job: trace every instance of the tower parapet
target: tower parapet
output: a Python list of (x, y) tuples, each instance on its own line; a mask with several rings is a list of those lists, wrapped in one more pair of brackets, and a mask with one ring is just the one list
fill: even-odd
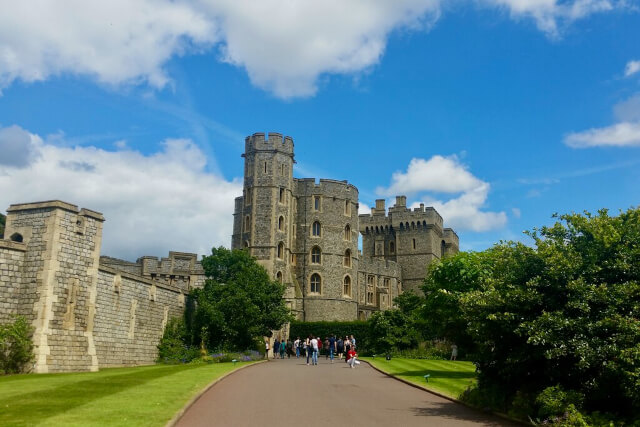
[(277, 151), (289, 154), (293, 157), (294, 153), (294, 142), (291, 136), (283, 136), (282, 134), (275, 132), (270, 132), (267, 134), (259, 132), (245, 138), (245, 153), (248, 153), (258, 151)]

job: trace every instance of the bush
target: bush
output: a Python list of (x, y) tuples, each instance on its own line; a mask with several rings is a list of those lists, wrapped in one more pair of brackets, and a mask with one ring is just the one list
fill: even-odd
[(537, 414), (540, 419), (550, 419), (563, 416), (567, 411), (570, 405), (576, 410), (576, 407), (580, 407), (584, 398), (581, 394), (574, 391), (565, 391), (559, 386), (552, 386), (544, 389), (537, 397), (535, 401), (537, 408), (538, 406)]
[(299, 336), (302, 340), (311, 334), (315, 337), (319, 336), (323, 339), (334, 334), (338, 337), (342, 337), (354, 335), (359, 355), (365, 355), (372, 352), (370, 344), (369, 327), (367, 322), (363, 321), (337, 322), (303, 322), (295, 321), (290, 323), (290, 337), (294, 339)]
[(183, 319), (179, 318), (171, 318), (167, 324), (162, 338), (158, 346), (158, 362), (173, 364), (178, 363), (187, 363), (201, 356), (199, 347), (187, 345), (187, 330)]
[(0, 367), (5, 374), (16, 373), (23, 372), (28, 364), (34, 360), (33, 345), (32, 339), (33, 329), (24, 317), (18, 315), (13, 322), (8, 324), (0, 325)]
[(451, 353), (451, 347), (450, 343), (443, 341), (429, 341), (427, 342), (421, 342), (417, 348), (411, 349), (397, 350), (392, 353), (396, 356), (411, 359), (421, 359), (444, 360), (449, 360)]

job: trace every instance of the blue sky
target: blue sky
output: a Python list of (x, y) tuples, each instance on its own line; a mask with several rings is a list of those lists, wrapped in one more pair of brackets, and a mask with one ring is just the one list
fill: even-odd
[(640, 5), (633, 1), (593, 0), (458, 0), (446, 3), (436, 0), (321, 2), (265, 0), (261, 2), (203, 1), (77, 2), (64, 9), (43, 1), (39, 8), (0, 2), (0, 210), (12, 203), (60, 199), (103, 212), (107, 219), (102, 253), (132, 259), (145, 254), (161, 256), (172, 250), (206, 253), (212, 245), (230, 245), (233, 198), (241, 193), (243, 137), (256, 132), (282, 132), (295, 138), (297, 177), (347, 179), (358, 187), (363, 211), (381, 197), (391, 204), (395, 194), (407, 194), (409, 203), (435, 206), (460, 236), (462, 249), (481, 250), (502, 239), (526, 240), (521, 231), (551, 223), (551, 214), (607, 208), (613, 211), (639, 205), (640, 187)]

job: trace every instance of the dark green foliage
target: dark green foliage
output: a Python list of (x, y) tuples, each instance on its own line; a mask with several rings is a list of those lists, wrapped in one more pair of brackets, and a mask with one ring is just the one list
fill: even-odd
[(417, 347), (420, 338), (420, 334), (414, 326), (409, 315), (405, 314), (401, 309), (394, 309), (392, 310), (380, 311), (373, 313), (368, 322), (369, 324), (370, 350), (378, 354), (382, 354), (399, 350), (405, 350)]
[[(575, 214), (559, 216), (556, 224), (529, 232), (535, 244), (533, 248), (514, 242), (501, 243), (482, 253), (462, 254), (448, 258), (432, 268), (424, 287), (426, 296), (425, 317), (434, 330), (466, 347), (479, 370), (479, 397), (490, 398), (503, 412), (515, 407), (535, 407), (540, 415), (559, 419), (558, 423), (582, 422), (580, 413), (608, 413), (621, 419), (629, 419), (640, 412), (640, 209), (632, 209), (611, 218), (605, 209), (596, 214)], [(538, 413), (528, 413), (534, 418)]]
[(4, 231), (6, 223), (6, 216), (0, 213), (0, 238), (3, 238), (4, 236)]
[(34, 360), (32, 337), (33, 329), (23, 316), (17, 316), (13, 322), (8, 324), (0, 325), (0, 368), (5, 374), (22, 372), (26, 369), (28, 364)]
[(273, 331), (280, 328), (292, 318), (283, 300), (284, 289), (283, 285), (271, 280), (266, 270), (255, 261), (246, 251), (230, 250), (221, 247), (212, 249), (212, 255), (203, 257), (202, 263), (205, 273), (208, 278), (203, 289), (199, 289), (193, 292), (196, 307), (192, 322), (192, 339), (194, 343), (203, 342), (208, 349), (243, 350), (257, 348), (258, 344), (256, 340), (260, 337), (268, 335)]
[(290, 337), (294, 338), (299, 337), (303, 339), (310, 335), (323, 338), (328, 337), (334, 334), (338, 337), (342, 337), (354, 335), (359, 354), (363, 356), (372, 352), (370, 344), (369, 329), (368, 323), (364, 321), (338, 322), (306, 322), (292, 321), (290, 327)]
[(158, 362), (167, 363), (187, 363), (200, 356), (199, 347), (188, 345), (188, 333), (183, 319), (177, 318), (173, 318), (168, 321), (162, 338), (158, 346)]

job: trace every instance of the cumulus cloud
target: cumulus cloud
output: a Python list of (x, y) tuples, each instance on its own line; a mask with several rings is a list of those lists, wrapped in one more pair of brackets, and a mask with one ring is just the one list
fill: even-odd
[(491, 5), (506, 8), (510, 13), (513, 18), (518, 19), (525, 17), (534, 19), (538, 28), (547, 34), (553, 37), (558, 36), (562, 26), (596, 13), (604, 12), (613, 10), (614, 8), (625, 7), (625, 1), (619, 2), (607, 0), (576, 0), (572, 1), (552, 0), (480, 0), (480, 2), (486, 5)]
[(0, 165), (19, 167), (25, 167), (33, 160), (36, 154), (34, 148), (32, 135), (17, 126), (12, 126), (4, 128), (0, 128)]
[[(430, 28), (440, 17), (442, 0), (361, 0), (291, 1), (271, 0), (249, 1), (223, 0), (114, 0), (108, 2), (96, 0), (33, 0), (26, 2), (0, 0), (0, 90), (18, 79), (27, 82), (41, 81), (65, 73), (89, 76), (100, 82), (113, 85), (145, 83), (156, 88), (165, 87), (170, 80), (165, 65), (174, 56), (199, 53), (216, 54), (218, 59), (245, 69), (253, 84), (283, 98), (313, 95), (317, 91), (319, 78), (326, 74), (351, 74), (361, 72), (377, 64), (384, 53), (390, 32), (398, 30), (422, 30)], [(473, 0), (485, 6), (505, 8), (515, 20), (530, 16), (547, 34), (557, 34), (559, 21), (568, 23), (594, 13), (610, 10), (624, 3), (605, 0)]]
[(205, 172), (206, 159), (202, 151), (188, 139), (169, 139), (163, 142), (158, 152), (146, 155), (132, 150), (107, 151), (93, 147), (62, 147), (45, 142), (42, 138), (16, 126), (0, 130), (13, 129), (29, 136), (38, 156), (26, 166), (0, 165), (0, 207), (7, 208), (9, 204), (57, 199), (102, 212), (105, 218), (102, 254), (133, 260), (142, 255), (166, 256), (170, 249), (205, 254), (214, 246), (230, 244), (234, 198), (243, 193), (240, 180), (229, 181), (220, 176)]
[[(446, 157), (437, 155), (427, 160), (416, 158), (411, 160), (406, 172), (397, 171), (392, 175), (391, 184), (388, 188), (381, 187), (376, 190), (378, 195), (387, 196), (405, 194), (419, 200), (413, 203), (412, 207), (418, 207), (421, 201), (429, 206), (433, 206), (443, 217), (446, 225), (459, 230), (487, 231), (503, 227), (507, 221), (507, 216), (505, 212), (497, 212), (485, 211), (481, 209), (486, 205), (490, 189), (490, 184), (481, 180), (473, 175), (463, 163), (455, 156)], [(452, 195), (447, 199), (437, 197), (438, 193)]]
[(626, 65), (624, 74), (626, 78), (637, 73), (640, 72), (640, 60), (637, 60), (633, 61), (629, 61)]
[(580, 132), (568, 134), (565, 138), (565, 143), (569, 146), (575, 148), (586, 148), (600, 146), (640, 146), (640, 123), (622, 122), (613, 125), (601, 128), (594, 128)]

